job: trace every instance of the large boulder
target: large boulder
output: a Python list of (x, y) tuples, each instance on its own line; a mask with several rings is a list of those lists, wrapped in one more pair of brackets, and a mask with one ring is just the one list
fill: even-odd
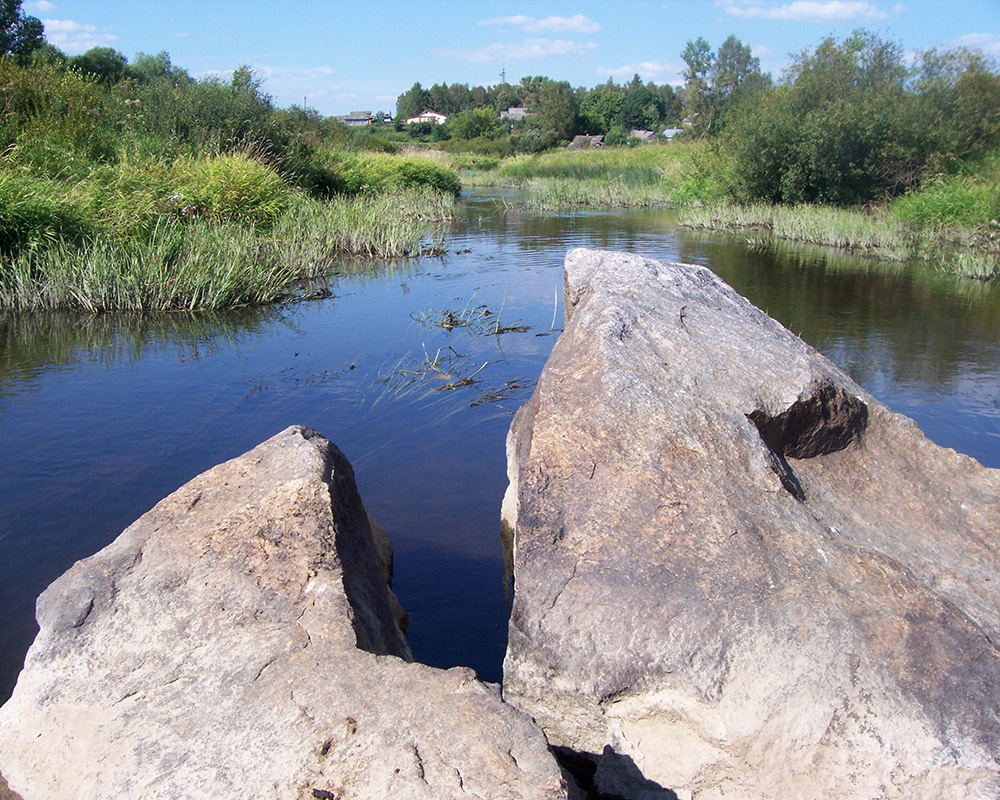
[(165, 499), (96, 555), (76, 564), (41, 595), (36, 608), (40, 629), (10, 701), (0, 710), (0, 773), (22, 798), (144, 798), (282, 798), (565, 798), (565, 783), (540, 730), (467, 669), (439, 670), (413, 663), (399, 624), (400, 611), (387, 585), (390, 552), (382, 530), (373, 524), (357, 491), (350, 465), (336, 447), (311, 430), (294, 426), (240, 457), (209, 470)]
[(503, 681), (505, 699), (534, 716), (556, 748), (589, 764), (599, 791), (623, 797), (769, 798), (992, 798), (1000, 797), (1000, 472), (928, 441), (912, 421), (887, 409), (819, 354), (746, 301), (707, 269), (613, 253), (573, 250), (565, 261), (567, 323), (529, 403), (516, 414), (508, 442), (510, 483), (503, 520), (514, 532), (514, 598)]

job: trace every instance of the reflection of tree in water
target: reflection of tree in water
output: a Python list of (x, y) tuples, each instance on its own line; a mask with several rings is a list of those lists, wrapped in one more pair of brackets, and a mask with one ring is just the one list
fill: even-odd
[(817, 247), (781, 242), (755, 248), (720, 234), (686, 234), (681, 241), (681, 261), (710, 262), (714, 270), (744, 296), (802, 338), (840, 363), (862, 384), (887, 367), (893, 380), (934, 389), (952, 385), (972, 368), (995, 371), (1000, 330), (1000, 286), (949, 276), (927, 265), (884, 262)]
[(286, 312), (281, 306), (231, 310), (223, 312), (171, 313), (140, 315), (102, 315), (58, 313), (24, 315), (0, 314), (0, 379), (24, 379), (32, 376), (43, 367), (72, 364), (85, 357), (107, 364), (123, 363), (142, 358), (150, 348), (174, 347), (180, 358), (194, 359), (249, 336), (259, 335), (267, 326), (285, 322)]
[[(209, 312), (170, 312), (139, 314), (94, 314), (63, 312), (31, 314), (0, 313), (0, 380), (32, 377), (43, 367), (72, 364), (85, 357), (108, 365), (140, 360), (152, 348), (173, 348), (180, 359), (196, 359), (260, 334), (269, 326), (295, 327), (291, 311), (302, 300), (292, 304), (251, 307)], [(302, 287), (304, 301), (329, 298), (337, 294), (339, 282), (362, 284), (383, 280), (388, 276), (409, 277), (421, 268), (420, 262), (404, 260), (390, 261), (352, 259), (338, 262), (329, 278), (309, 282)]]
[(676, 215), (673, 210), (646, 208), (616, 209), (572, 208), (556, 212), (540, 212), (521, 208), (516, 193), (511, 192), (509, 199), (472, 195), (466, 198), (461, 217), (456, 222), (456, 234), (474, 237), (487, 233), (500, 245), (530, 252), (542, 248), (552, 248), (562, 252), (576, 246), (610, 249), (634, 250), (636, 243), (655, 235), (661, 239), (669, 237)]

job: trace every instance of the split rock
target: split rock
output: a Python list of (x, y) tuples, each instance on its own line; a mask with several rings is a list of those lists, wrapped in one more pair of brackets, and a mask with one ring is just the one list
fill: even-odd
[(997, 798), (1000, 783), (1000, 472), (929, 441), (912, 421), (887, 409), (826, 359), (745, 300), (707, 269), (614, 253), (573, 250), (566, 259), (566, 324), (530, 401), (515, 417), (508, 441), (510, 487), (504, 503), (504, 524), (514, 531), (514, 599), (504, 671), (504, 698), (537, 718), (554, 746), (592, 763), (598, 790), (628, 798)]
[(373, 526), (356, 488), (352, 468), (336, 447), (309, 429), (293, 426), (242, 456), (211, 469), (165, 499), (96, 555), (77, 563), (42, 594), (37, 603), (38, 633), (11, 699), (0, 710), (0, 772), (24, 800), (40, 798), (288, 798), (565, 798), (565, 784), (540, 730), (467, 669), (440, 670), (413, 663), (399, 624), (399, 607), (387, 585), (390, 551), (381, 529)]

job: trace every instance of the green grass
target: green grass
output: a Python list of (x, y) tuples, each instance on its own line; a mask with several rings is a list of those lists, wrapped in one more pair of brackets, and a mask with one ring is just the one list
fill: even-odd
[(892, 211), (899, 218), (910, 223), (972, 227), (983, 225), (1000, 219), (1000, 153), (995, 153), (972, 165), (963, 166), (956, 174), (935, 175), (924, 181), (916, 191), (909, 192), (892, 203)]
[(106, 232), (77, 243), (62, 239), (44, 246), (28, 246), (0, 261), (0, 311), (80, 310), (92, 312), (131, 311), (204, 310), (277, 302), (294, 296), (300, 282), (329, 273), (335, 260), (346, 256), (389, 257), (412, 256), (440, 248), (441, 224), (451, 218), (453, 200), (426, 188), (382, 195), (375, 198), (339, 198), (327, 204), (301, 196), (268, 231), (238, 222), (223, 225), (210, 218), (160, 218), (146, 238), (117, 237)]
[(453, 165), (460, 173), (463, 185), (518, 188), (527, 192), (526, 206), (540, 208), (555, 208), (579, 206), (611, 206), (624, 207), (665, 206), (708, 201), (722, 193), (707, 166), (708, 146), (698, 143), (626, 148), (606, 148), (595, 150), (555, 150), (535, 155), (522, 155), (504, 159), (493, 170), (467, 166), (464, 161), (456, 160)]
[(1000, 253), (1000, 237), (985, 236), (982, 230), (942, 225), (910, 223), (884, 208), (867, 211), (807, 205), (785, 206), (755, 204), (750, 206), (722, 205), (684, 210), (678, 220), (681, 225), (692, 228), (742, 232), (751, 244), (766, 246), (773, 240), (783, 240), (827, 246), (892, 261), (921, 260), (936, 264), (943, 270), (971, 278), (990, 279), (997, 276)]

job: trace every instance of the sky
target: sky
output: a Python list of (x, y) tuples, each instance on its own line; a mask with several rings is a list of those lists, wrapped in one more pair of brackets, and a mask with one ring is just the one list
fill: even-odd
[(536, 74), (590, 88), (612, 77), (621, 83), (638, 73), (644, 81), (681, 85), (682, 53), (687, 41), (703, 36), (715, 50), (731, 33), (750, 46), (764, 69), (779, 79), (790, 54), (814, 47), (829, 35), (840, 39), (861, 27), (899, 45), (908, 56), (929, 48), (975, 47), (1000, 60), (1000, 0), (666, 0), (643, 2), (628, 0), (479, 0), (23, 0), (22, 10), (43, 20), (47, 39), (71, 56), (95, 46), (111, 46), (131, 59), (138, 53), (169, 52), (172, 62), (199, 78), (214, 74), (227, 78), (238, 65), (251, 65), (277, 106), (306, 105), (328, 116), (363, 110), (394, 112), (397, 97), (419, 81), (425, 88), (435, 83), (491, 85)]

